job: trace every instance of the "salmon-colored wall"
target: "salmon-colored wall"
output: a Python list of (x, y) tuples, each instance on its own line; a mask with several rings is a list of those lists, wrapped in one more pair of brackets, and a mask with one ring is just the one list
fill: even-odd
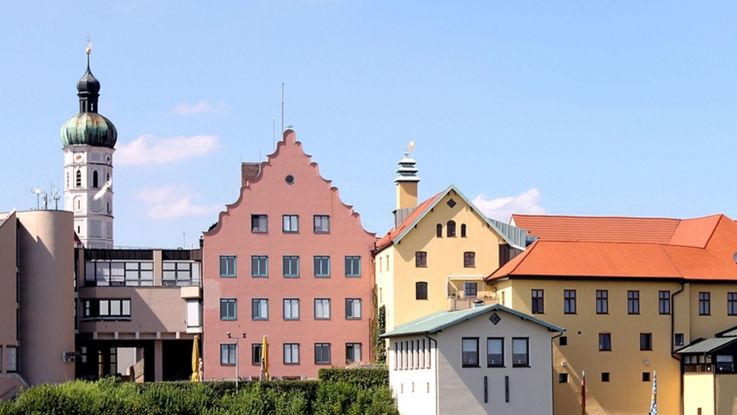
[[(239, 199), (222, 213), (215, 228), (205, 234), (203, 252), (204, 330), (203, 347), (205, 378), (210, 379), (233, 379), (235, 367), (220, 365), (220, 344), (235, 342), (227, 337), (227, 331), (237, 338), (246, 332), (246, 339), (239, 338), (239, 377), (259, 376), (259, 367), (251, 364), (251, 344), (260, 342), (263, 335), (268, 336), (270, 357), (270, 374), (277, 377), (292, 376), (316, 377), (320, 367), (345, 366), (346, 343), (361, 343), (361, 361), (370, 360), (369, 323), (373, 315), (371, 295), (373, 276), (371, 252), (376, 236), (363, 230), (358, 214), (341, 202), (336, 188), (328, 181), (320, 177), (318, 168), (303, 151), (293, 131), (287, 130), (275, 151), (264, 165), (262, 173), (241, 188)], [(219, 273), (219, 255), (237, 255), (237, 278), (220, 278)], [(285, 254), (300, 256), (300, 278), (284, 278), (282, 271), (282, 258)], [(268, 278), (251, 278), (251, 255), (268, 255)], [(269, 320), (253, 321), (251, 314), (252, 298), (269, 298)], [(233, 321), (220, 321), (220, 298), (237, 298), (237, 319)], [(330, 256), (330, 278), (315, 278), (313, 270), (313, 258), (316, 254)], [(283, 298), (300, 298), (300, 318), (296, 321), (283, 320)], [(314, 365), (314, 343), (331, 343), (331, 365)], [(327, 320), (314, 320), (314, 298), (331, 298), (331, 318)], [(283, 343), (300, 343), (300, 363), (296, 365), (283, 365)], [(361, 320), (346, 320), (345, 315), (345, 298), (362, 298)], [(345, 277), (344, 256), (361, 256), (361, 274), (359, 278)], [(268, 214), (268, 233), (251, 233), (251, 214)], [(313, 231), (313, 215), (330, 215), (330, 233), (316, 235)], [(299, 233), (282, 233), (282, 218), (284, 214), (299, 214)], [(285, 179), (288, 174), (294, 177), (293, 185), (288, 184)]]

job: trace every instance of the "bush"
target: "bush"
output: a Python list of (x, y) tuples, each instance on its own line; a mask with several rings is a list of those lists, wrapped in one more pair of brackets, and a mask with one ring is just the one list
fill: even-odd
[(388, 368), (383, 367), (369, 368), (341, 369), (341, 368), (320, 369), (318, 375), (320, 381), (335, 382), (344, 382), (352, 384), (362, 388), (366, 388), (389, 387), (389, 377)]

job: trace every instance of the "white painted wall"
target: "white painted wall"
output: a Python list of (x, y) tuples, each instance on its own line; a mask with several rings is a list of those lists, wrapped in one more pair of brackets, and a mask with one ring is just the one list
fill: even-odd
[[(400, 414), (435, 414), (437, 397), (436, 376), (436, 352), (435, 343), (429, 339), (422, 336), (401, 337), (389, 340), (390, 349), (387, 355), (387, 362), (390, 373), (390, 386), (396, 398)], [(414, 352), (399, 352), (398, 344), (406, 345), (413, 341), (421, 344), (423, 339), (425, 342), (426, 348), (424, 353), (418, 351)]]

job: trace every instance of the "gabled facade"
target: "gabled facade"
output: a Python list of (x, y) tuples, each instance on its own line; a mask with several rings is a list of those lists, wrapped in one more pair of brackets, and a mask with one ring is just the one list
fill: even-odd
[(370, 360), (370, 321), (374, 312), (372, 302), (373, 270), (371, 252), (376, 237), (363, 229), (358, 214), (340, 200), (337, 188), (320, 176), (317, 164), (305, 153), (293, 130), (287, 130), (266, 162), (246, 163), (242, 166), (242, 183), (238, 200), (221, 213), (215, 226), (204, 234), (203, 260), (204, 272), (204, 373), (206, 379), (232, 379), (236, 376), (243, 378), (260, 377), (260, 350), (262, 337), (266, 335), (269, 345), (269, 372), (272, 377), (297, 377), (316, 378), (319, 368)]

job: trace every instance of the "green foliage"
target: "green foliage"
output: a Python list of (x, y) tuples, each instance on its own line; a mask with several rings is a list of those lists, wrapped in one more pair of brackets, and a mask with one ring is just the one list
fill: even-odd
[(389, 383), (389, 374), (386, 367), (382, 367), (349, 369), (333, 368), (328, 369), (324, 368), (319, 370), (318, 376), (320, 380), (330, 382), (343, 382), (355, 385), (361, 388), (367, 388), (388, 387)]

